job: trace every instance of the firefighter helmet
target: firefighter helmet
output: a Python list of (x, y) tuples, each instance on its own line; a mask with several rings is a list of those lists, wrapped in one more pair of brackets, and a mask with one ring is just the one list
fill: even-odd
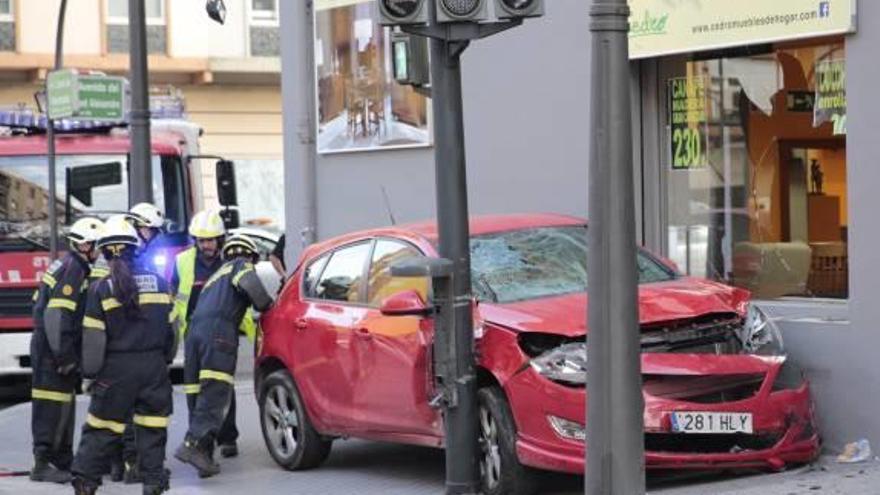
[(226, 233), (223, 220), (219, 213), (215, 210), (203, 210), (194, 215), (190, 224), (189, 231), (190, 235), (198, 239), (209, 239), (223, 237)]
[(163, 227), (165, 220), (163, 213), (155, 205), (148, 203), (139, 203), (131, 208), (127, 215), (130, 220), (133, 221), (136, 227), (143, 227), (159, 229)]
[(129, 223), (127, 215), (112, 215), (105, 223), (103, 232), (98, 241), (98, 247), (104, 250), (111, 248), (113, 256), (119, 256), (118, 253), (122, 251), (122, 247), (113, 248), (116, 246), (128, 246), (137, 247), (139, 244), (139, 237), (134, 227)]
[(103, 228), (103, 223), (98, 219), (90, 217), (80, 219), (73, 223), (67, 235), (68, 239), (75, 243), (80, 244), (95, 242), (100, 238)]
[(253, 257), (255, 258), (259, 256), (258, 248), (254, 240), (245, 234), (235, 233), (227, 238), (223, 246), (222, 253), (224, 259), (228, 260), (241, 255)]

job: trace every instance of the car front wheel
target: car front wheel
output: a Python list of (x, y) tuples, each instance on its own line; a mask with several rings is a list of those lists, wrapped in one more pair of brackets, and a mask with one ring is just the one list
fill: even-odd
[(273, 459), (281, 466), (289, 470), (303, 470), (317, 467), (327, 459), (331, 449), (332, 441), (322, 438), (313, 427), (309, 418), (302, 398), (292, 378), (286, 370), (279, 370), (269, 375), (263, 382), (259, 397), (261, 425), (265, 443)]
[(478, 390), (479, 416), (479, 440), (481, 451), (481, 464), (482, 494), (487, 495), (531, 495), (536, 491), (534, 471), (520, 463), (516, 454), (515, 444), (517, 436), (516, 428), (509, 406), (502, 390), (497, 387), (487, 387)]

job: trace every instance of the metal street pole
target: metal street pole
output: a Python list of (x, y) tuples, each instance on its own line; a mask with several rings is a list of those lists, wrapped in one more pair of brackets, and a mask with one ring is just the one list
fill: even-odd
[(640, 495), (645, 493), (644, 463), (643, 402), (641, 385), (634, 197), (633, 182), (628, 43), (628, 8), (626, 0), (594, 0), (590, 13), (592, 37), (592, 127), (589, 171), (588, 348), (586, 491), (587, 495)]
[(446, 493), (450, 495), (478, 493), (480, 484), (475, 362), (472, 314), (467, 187), (460, 56), (469, 43), (431, 39), (432, 92), (435, 144), (436, 198), (440, 257), (453, 261), (452, 277), (454, 300), (450, 341), (453, 348), (451, 378), (454, 392), (445, 411), (446, 455)]
[(145, 5), (144, 0), (129, 0), (130, 66), (131, 92), (130, 127), (131, 145), (130, 159), (129, 192), (130, 206), (142, 202), (153, 202), (152, 179), (149, 96), (148, 91), (149, 83)]
[(314, 6), (312, 0), (299, 0), (291, 2), (280, 2), (282, 57), (283, 122), (286, 136), (296, 137), (285, 141), (284, 149), (285, 167), (285, 182), (292, 191), (287, 197), (290, 203), (286, 207), (286, 232), (299, 234), (299, 243), (294, 236), (286, 241), (286, 254), (287, 266), (292, 266), (299, 255), (307, 246), (316, 242), (317, 236), (316, 132), (316, 83), (314, 63)]
[[(56, 148), (54, 122), (52, 118), (47, 118), (47, 149), (49, 176), (49, 199), (48, 212), (50, 228), (49, 241), (50, 259), (55, 260), (58, 256), (58, 234), (56, 168)], [(67, 0), (61, 0), (56, 33), (56, 40), (54, 70), (60, 70), (63, 66), (63, 46), (64, 24), (67, 4)], [(49, 117), (47, 108), (47, 117)]]

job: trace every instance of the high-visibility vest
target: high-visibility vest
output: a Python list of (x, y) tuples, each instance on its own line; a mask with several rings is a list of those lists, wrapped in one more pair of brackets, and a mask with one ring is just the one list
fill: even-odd
[[(188, 305), (195, 279), (195, 268), (197, 251), (194, 246), (176, 255), (175, 269), (177, 270), (178, 286), (174, 302), (173, 318), (177, 318), (180, 341), (184, 339), (188, 325)], [(250, 343), (254, 342), (257, 329), (251, 308), (248, 308), (239, 326), (239, 331), (245, 334)]]

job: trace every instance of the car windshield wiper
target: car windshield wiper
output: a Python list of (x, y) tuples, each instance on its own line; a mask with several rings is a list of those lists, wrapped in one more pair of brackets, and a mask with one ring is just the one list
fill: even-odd
[(480, 274), (477, 279), (480, 284), (488, 293), (492, 297), (491, 302), (498, 302), (498, 296), (496, 292), (491, 285), (486, 279), (485, 274)]

